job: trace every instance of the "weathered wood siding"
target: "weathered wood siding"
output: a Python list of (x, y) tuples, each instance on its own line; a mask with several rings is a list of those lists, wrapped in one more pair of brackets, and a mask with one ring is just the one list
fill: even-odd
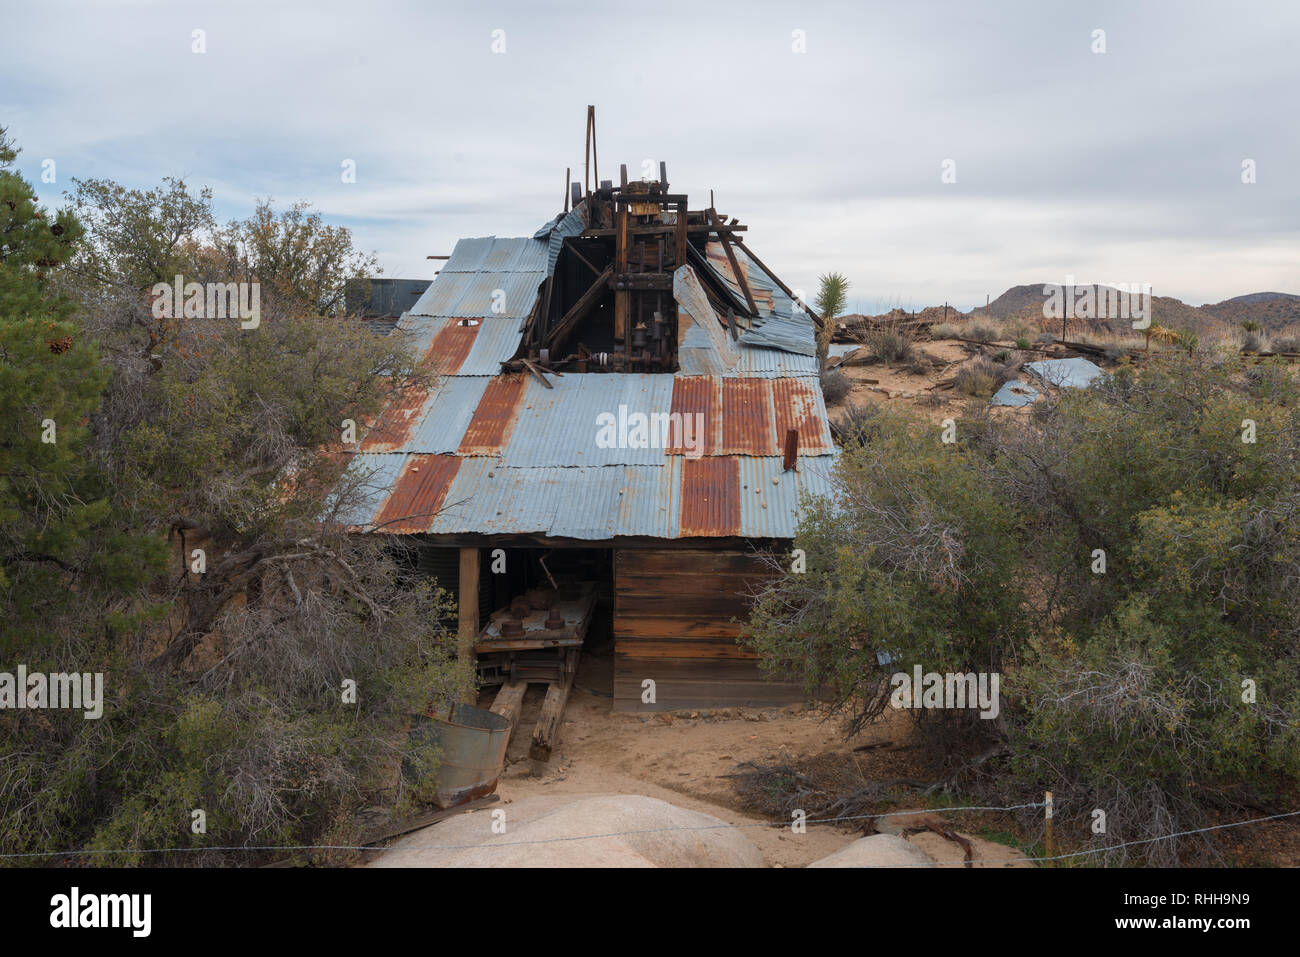
[[(804, 700), (799, 684), (770, 680), (761, 672), (755, 656), (735, 641), (748, 614), (750, 587), (766, 573), (760, 562), (748, 552), (699, 549), (620, 549), (615, 552), (615, 594), (614, 617), (615, 653), (614, 706), (617, 711), (660, 711), (693, 708), (784, 705)], [(642, 683), (647, 677), (656, 681), (656, 703), (642, 704)]]

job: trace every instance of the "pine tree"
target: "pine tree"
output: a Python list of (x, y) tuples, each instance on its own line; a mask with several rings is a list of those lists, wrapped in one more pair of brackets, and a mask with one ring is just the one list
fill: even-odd
[(94, 530), (102, 528), (111, 511), (84, 453), (90, 418), (97, 408), (107, 378), (95, 347), (71, 320), (77, 304), (58, 290), (56, 279), (73, 254), (84, 230), (72, 214), (62, 211), (52, 217), (39, 207), (32, 186), (11, 168), (18, 153), (0, 127), (0, 654), (52, 641), (53, 621), (70, 600), (84, 595), (113, 563), (94, 547)]

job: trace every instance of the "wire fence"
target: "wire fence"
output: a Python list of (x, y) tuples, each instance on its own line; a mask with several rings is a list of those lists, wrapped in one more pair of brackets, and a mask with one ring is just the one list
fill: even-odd
[[(1246, 820), (1215, 825), (1149, 838), (1048, 856), (1028, 856), (1000, 859), (972, 859), (968, 861), (939, 861), (884, 865), (865, 865), (869, 867), (961, 867), (968, 863), (983, 866), (1058, 862), (1205, 833), (1300, 816), (1299, 810)], [(125, 854), (148, 854), (238, 852), (284, 852), (305, 851), (382, 852), (390, 849), (369, 845), (255, 845), (159, 848), (86, 849), (50, 852), (0, 853), (0, 859), (20, 859)], [(462, 850), (542, 845), (676, 831), (737, 830), (751, 828), (790, 828), (795, 821), (723, 823), (711, 825), (674, 825), (540, 839), (468, 844), (422, 844), (419, 850)], [(1009, 806), (963, 806), (931, 808), (803, 820), (804, 825), (827, 825), (894, 817), (913, 817), (961, 812), (1008, 812), (1050, 806), (1046, 800)]]

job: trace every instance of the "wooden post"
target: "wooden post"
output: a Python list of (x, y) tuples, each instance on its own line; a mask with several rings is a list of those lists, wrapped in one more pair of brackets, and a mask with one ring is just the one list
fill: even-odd
[[(476, 658), (474, 648), (479, 632), (479, 621), (478, 598), (480, 563), (479, 549), (470, 547), (461, 547), (459, 555), (458, 624), (458, 660), (473, 667)], [(474, 704), (473, 691), (467, 690), (464, 701)]]
[[(627, 273), (629, 266), (629, 208), (621, 202), (616, 207), (615, 270), (620, 277)], [(627, 337), (630, 314), (630, 292), (624, 289), (617, 289), (615, 293), (614, 336), (615, 342), (624, 342)], [(624, 164), (624, 180), (626, 168)]]
[[(1054, 854), (1053, 815), (1054, 808), (1053, 794), (1050, 790), (1045, 795), (1045, 856), (1051, 858)], [(1047, 861), (1047, 866), (1053, 866), (1055, 862)]]

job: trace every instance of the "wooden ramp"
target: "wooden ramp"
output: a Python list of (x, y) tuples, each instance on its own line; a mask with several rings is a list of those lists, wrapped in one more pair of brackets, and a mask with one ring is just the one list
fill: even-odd
[(556, 744), (562, 715), (571, 689), (576, 671), (577, 649), (572, 649), (573, 667), (555, 681), (544, 678), (523, 679), (504, 682), (489, 710), (508, 719), (511, 723), (511, 737), (518, 725), (525, 693), (530, 683), (547, 684), (547, 690), (540, 714), (532, 735), (529, 756), (535, 760), (549, 761)]

